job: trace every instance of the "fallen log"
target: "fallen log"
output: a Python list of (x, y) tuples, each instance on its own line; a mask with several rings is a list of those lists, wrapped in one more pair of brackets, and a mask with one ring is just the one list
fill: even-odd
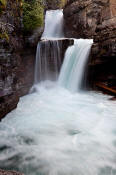
[(96, 83), (96, 87), (102, 90), (103, 91), (109, 93), (107, 94), (115, 95), (116, 97), (116, 87), (109, 87), (104, 84), (100, 83)]

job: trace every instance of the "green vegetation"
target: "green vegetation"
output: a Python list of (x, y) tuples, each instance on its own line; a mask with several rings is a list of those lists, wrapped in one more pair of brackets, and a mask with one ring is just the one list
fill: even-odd
[(60, 8), (64, 7), (67, 1), (68, 0), (60, 0), (60, 6), (59, 4)]
[(6, 0), (0, 0), (0, 15), (2, 13), (6, 6), (7, 2)]
[(0, 31), (0, 39), (5, 39), (8, 43), (9, 41), (9, 37), (7, 33), (8, 32), (3, 32), (1, 33)]
[[(44, 9), (46, 8), (45, 6), (46, 2), (48, 5), (51, 4), (55, 7), (62, 8), (65, 4), (67, 0), (16, 0), (16, 3), (12, 3), (12, 8), (11, 12), (12, 17), (16, 16), (15, 20), (22, 16), (23, 13), (23, 24), (24, 34), (30, 33), (34, 32), (32, 31), (38, 28), (38, 27), (42, 27), (44, 24)], [(7, 1), (9, 0), (0, 0), (0, 14), (1, 16), (7, 7)], [(7, 41), (9, 40), (8, 35), (6, 30), (4, 30), (0, 29), (0, 39), (1, 39), (5, 38)], [(18, 8), (16, 7), (20, 8), (18, 10), (14, 10)], [(19, 14), (20, 12), (20, 16)]]
[(30, 32), (37, 28), (38, 27), (39, 27), (43, 26), (44, 16), (44, 10), (43, 5), (41, 0), (24, 0), (23, 3), (23, 20), (24, 28), (24, 32)]
[(6, 0), (0, 0), (0, 5), (6, 6), (6, 2), (7, 4)]

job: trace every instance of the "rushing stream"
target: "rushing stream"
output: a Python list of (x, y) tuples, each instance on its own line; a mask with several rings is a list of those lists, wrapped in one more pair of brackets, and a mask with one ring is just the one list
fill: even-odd
[[(38, 83), (37, 75), (39, 74), (36, 69), (35, 75), (35, 84), (34, 86), (35, 92), (27, 95), (21, 98), (19, 103), (17, 109), (8, 114), (6, 118), (4, 118), (0, 124), (0, 168), (7, 169), (13, 169), (25, 173), (25, 175), (116, 175), (116, 102), (109, 100), (109, 96), (93, 92), (81, 91), (80, 87), (86, 62), (88, 57), (92, 42), (92, 40), (84, 40), (75, 40), (74, 45), (68, 48), (66, 52), (64, 62), (60, 72), (60, 75), (58, 81), (53, 81), (45, 80)], [(46, 14), (48, 14), (54, 17), (53, 11)], [(41, 66), (35, 68), (40, 70)], [(47, 61), (45, 56), (42, 58)], [(58, 15), (58, 11), (54, 11)], [(59, 15), (62, 16), (60, 10)], [(40, 51), (40, 44), (38, 48)], [(40, 58), (40, 56), (36, 58), (36, 59)], [(38, 63), (38, 60), (35, 62)]]
[(27, 175), (98, 175), (116, 175), (116, 102), (108, 101), (108, 97), (100, 94), (90, 93), (85, 92), (73, 94), (63, 88), (56, 86), (58, 85), (47, 81), (37, 86), (38, 91), (34, 93), (21, 98), (17, 109), (7, 115), (0, 125), (0, 168), (15, 169), (25, 173)]

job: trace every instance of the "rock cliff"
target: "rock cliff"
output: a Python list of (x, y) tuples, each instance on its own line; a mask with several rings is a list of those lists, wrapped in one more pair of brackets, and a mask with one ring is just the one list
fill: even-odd
[(33, 73), (34, 61), (35, 51), (33, 48), (29, 49), (27, 47), (25, 44), (22, 33), (22, 13), (21, 2), (19, 1), (12, 0), (8, 0), (4, 10), (1, 15), (0, 18), (0, 119), (6, 115), (9, 112), (16, 107), (20, 96), (24, 95), (28, 92), (30, 87), (31, 87), (33, 80)]
[(88, 77), (91, 84), (91, 86), (96, 87), (95, 84), (99, 82), (99, 83), (103, 83), (107, 86), (109, 86), (116, 87), (116, 71), (115, 67), (116, 63), (116, 14), (116, 1), (114, 0), (69, 0), (66, 5), (64, 9), (64, 13), (65, 25), (64, 27), (66, 36), (68, 37), (83, 38), (93, 38), (94, 40), (94, 44), (92, 49), (91, 58), (89, 65), (89, 77)]

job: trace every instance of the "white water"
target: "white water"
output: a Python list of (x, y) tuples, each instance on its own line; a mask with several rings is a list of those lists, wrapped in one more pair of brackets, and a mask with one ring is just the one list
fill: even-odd
[(55, 38), (62, 38), (64, 37), (63, 30), (63, 11), (62, 9), (60, 10), (50, 10), (46, 12), (45, 21), (45, 27), (44, 32), (42, 36), (42, 39), (45, 39), (48, 38), (46, 39), (50, 38), (48, 39)]
[(87, 65), (88, 58), (93, 41), (94, 40), (86, 39), (75, 39), (74, 41), (74, 45), (69, 47), (66, 52), (63, 65), (60, 73), (59, 80), (59, 85), (60, 85), (74, 92), (77, 92), (81, 87), (81, 83), (83, 78), (83, 74), (85, 69), (86, 63)]
[[(59, 86), (57, 82), (44, 81), (42, 84), (35, 84), (36, 92), (28, 95), (21, 98), (19, 103), (17, 109), (8, 114), (6, 118), (0, 123), (0, 168), (18, 170), (28, 175), (116, 175), (116, 102), (110, 101), (108, 99), (109, 97), (101, 94), (97, 94), (93, 92), (81, 92), (73, 94), (68, 90)], [(69, 55), (66, 52), (66, 56), (59, 80), (64, 87), (68, 76), (75, 79), (68, 81), (68, 88), (70, 82), (72, 83), (71, 90), (75, 87), (78, 89), (77, 85), (82, 79), (83, 70), (80, 70), (80, 68), (85, 66), (86, 59), (85, 52), (88, 54), (88, 49), (85, 47), (83, 52), (81, 52), (83, 65), (79, 63), (74, 64), (74, 62), (80, 60), (80, 55), (78, 58), (76, 51), (81, 51), (76, 44), (68, 49)], [(78, 64), (80, 73), (75, 76), (75, 67), (76, 69)], [(66, 63), (72, 62), (70, 69)], [(89, 45), (87, 41), (87, 47), (91, 46)], [(85, 45), (83, 42), (82, 49)], [(70, 53), (74, 50), (74, 54)], [(73, 55), (72, 60), (71, 59), (71, 54)], [(64, 70), (66, 64), (67, 69)], [(66, 72), (66, 78), (64, 77)]]
[(67, 90), (49, 82), (45, 82), (42, 84), (37, 85), (38, 92), (34, 93), (21, 98), (17, 109), (13, 111), (4, 119), (0, 125), (0, 168), (14, 169), (23, 172), (27, 175), (116, 175), (116, 102), (106, 100), (109, 97), (99, 94), (85, 92), (73, 94)]
[(59, 72), (61, 65), (61, 61), (60, 46), (60, 42), (57, 40), (45, 40), (40, 42), (39, 41), (37, 48), (36, 56), (35, 73), (35, 81), (34, 83), (36, 84), (41, 81), (46, 80), (57, 80)]
[(34, 84), (36, 84), (41, 81), (48, 80), (57, 80), (59, 72), (61, 65), (61, 59), (60, 48), (60, 44), (59, 40), (64, 37), (63, 30), (63, 11), (62, 9), (60, 10), (50, 10), (46, 11), (45, 20), (45, 28), (43, 34), (41, 38), (42, 41), (39, 41), (38, 43), (36, 55), (35, 74), (35, 79)]

